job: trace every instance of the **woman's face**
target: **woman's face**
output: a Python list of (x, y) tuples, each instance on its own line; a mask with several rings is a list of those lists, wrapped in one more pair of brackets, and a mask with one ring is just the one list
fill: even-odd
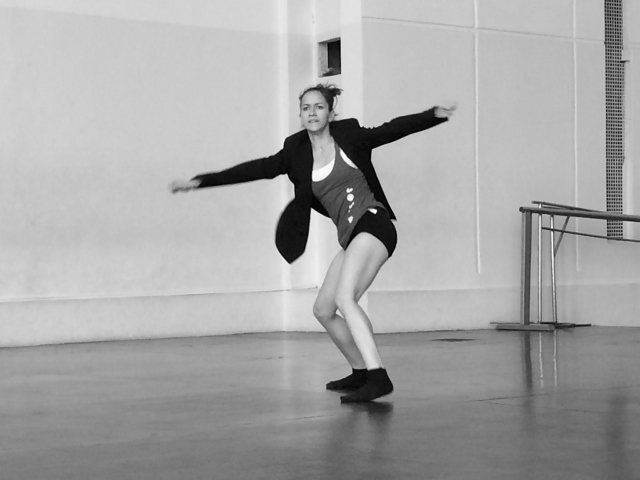
[(334, 112), (330, 110), (326, 100), (320, 92), (313, 90), (304, 95), (301, 101), (300, 108), (300, 116), (303, 128), (311, 132), (315, 132), (323, 130), (334, 117)]

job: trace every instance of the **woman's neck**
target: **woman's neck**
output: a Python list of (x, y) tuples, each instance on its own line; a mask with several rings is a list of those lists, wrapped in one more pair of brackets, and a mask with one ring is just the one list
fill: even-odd
[(314, 150), (321, 151), (326, 150), (327, 147), (331, 147), (333, 144), (333, 139), (331, 135), (330, 136), (329, 125), (321, 131), (315, 132), (308, 132), (310, 140)]

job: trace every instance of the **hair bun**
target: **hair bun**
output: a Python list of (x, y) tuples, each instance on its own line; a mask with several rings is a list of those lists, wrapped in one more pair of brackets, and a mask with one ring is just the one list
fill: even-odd
[(325, 84), (318, 84), (310, 86), (303, 90), (299, 97), (300, 102), (304, 96), (311, 91), (317, 91), (322, 94), (326, 101), (329, 106), (330, 111), (333, 111), (337, 105), (337, 97), (344, 91), (336, 85), (327, 83)]

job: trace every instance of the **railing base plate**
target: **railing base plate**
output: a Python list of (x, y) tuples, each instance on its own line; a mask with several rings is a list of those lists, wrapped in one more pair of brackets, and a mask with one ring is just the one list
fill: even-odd
[(533, 324), (525, 325), (518, 323), (495, 323), (496, 329), (499, 330), (504, 330), (527, 331), (554, 331), (556, 327), (552, 324)]

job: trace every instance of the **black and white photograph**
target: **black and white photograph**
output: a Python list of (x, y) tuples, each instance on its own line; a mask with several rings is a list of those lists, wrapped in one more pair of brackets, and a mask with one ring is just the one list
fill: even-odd
[(640, 480), (640, 193), (640, 47), (640, 0), (0, 0), (0, 473), (2, 480)]

